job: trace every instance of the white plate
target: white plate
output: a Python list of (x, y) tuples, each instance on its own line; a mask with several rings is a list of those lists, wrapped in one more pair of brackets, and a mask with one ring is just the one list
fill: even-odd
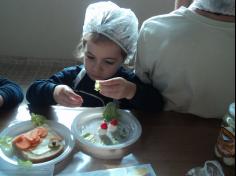
[(132, 145), (140, 138), (142, 131), (141, 125), (134, 115), (128, 111), (123, 110), (119, 110), (120, 117), (119, 118), (119, 123), (120, 123), (128, 130), (128, 134), (127, 136), (121, 143), (117, 144), (107, 145), (95, 143), (93, 143), (85, 139), (84, 139), (83, 135), (86, 134), (86, 128), (90, 128), (90, 124), (98, 124), (98, 125), (93, 125), (95, 126), (93, 130), (92, 134), (97, 132), (98, 126), (100, 122), (102, 121), (102, 116), (104, 109), (105, 108), (95, 108), (83, 112), (78, 115), (74, 120), (71, 127), (72, 132), (77, 140), (78, 141), (79, 149), (88, 154), (101, 159), (118, 159), (122, 157), (126, 154), (130, 152), (129, 148)]
[[(57, 122), (48, 120), (47, 119), (46, 124), (47, 124), (61, 136), (64, 138), (65, 142), (65, 147), (63, 153), (51, 160), (46, 162), (38, 163), (33, 164), (32, 167), (35, 167), (49, 165), (55, 165), (60, 162), (64, 160), (72, 151), (74, 147), (75, 143), (74, 138), (69, 129), (63, 125)], [(8, 136), (10, 137), (14, 137), (18, 135), (33, 129), (35, 127), (32, 123), (31, 121), (23, 121), (25, 122), (21, 122), (11, 125), (4, 130), (0, 133), (0, 137)], [(0, 148), (0, 157), (7, 162), (12, 165), (16, 166), (18, 165), (16, 156), (10, 157), (8, 157)]]

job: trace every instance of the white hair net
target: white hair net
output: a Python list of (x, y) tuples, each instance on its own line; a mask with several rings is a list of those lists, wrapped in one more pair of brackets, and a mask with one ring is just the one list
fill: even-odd
[(100, 2), (89, 5), (86, 11), (84, 24), (83, 27), (83, 36), (89, 33), (96, 32), (104, 35), (113, 41), (121, 47), (127, 54), (127, 58), (132, 59), (136, 49), (137, 42), (138, 36), (138, 20), (134, 13), (129, 9), (121, 8), (115, 4), (109, 1), (104, 2)]
[(235, 16), (235, 0), (194, 0), (194, 1), (190, 7), (194, 7), (199, 9), (211, 12), (216, 13), (227, 15), (230, 15)]

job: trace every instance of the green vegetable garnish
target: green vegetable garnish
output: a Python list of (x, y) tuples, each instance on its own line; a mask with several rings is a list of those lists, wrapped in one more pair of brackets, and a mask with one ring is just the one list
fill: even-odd
[(11, 147), (12, 143), (11, 145), (12, 139), (12, 137), (6, 136), (2, 137), (0, 139), (0, 147)]
[(32, 123), (36, 126), (41, 126), (41, 125), (45, 124), (46, 119), (47, 118), (41, 115), (39, 115), (32, 113), (31, 115), (31, 119)]
[(96, 143), (96, 140), (94, 135), (90, 133), (87, 133), (83, 135), (83, 138), (86, 140), (91, 142), (92, 143)]
[(111, 139), (107, 136), (100, 136), (101, 144), (108, 145), (113, 145), (113, 143)]
[(26, 161), (18, 159), (17, 162), (20, 167), (27, 168), (32, 167), (32, 162), (28, 160)]
[(0, 148), (3, 152), (5, 155), (9, 156), (9, 157), (13, 155), (12, 141), (12, 137), (6, 136), (2, 137), (0, 139)]
[(57, 146), (49, 146), (49, 148), (53, 149), (51, 150), (56, 150), (61, 146), (59, 145)]
[(104, 120), (108, 122), (112, 120), (113, 119), (117, 119), (119, 117), (118, 108), (117, 104), (113, 102), (111, 102), (107, 104), (103, 113), (103, 116)]
[(56, 149), (60, 148), (61, 145), (59, 140), (57, 139), (50, 139), (48, 146), (50, 148), (53, 150), (58, 150)]
[(96, 80), (95, 85), (95, 89), (96, 91), (100, 91), (100, 85), (99, 81)]

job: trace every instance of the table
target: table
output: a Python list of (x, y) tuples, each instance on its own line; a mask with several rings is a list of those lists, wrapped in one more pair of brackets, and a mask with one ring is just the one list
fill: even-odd
[[(143, 130), (141, 138), (135, 145), (130, 155), (119, 161), (105, 161), (92, 158), (80, 152), (75, 153), (78, 159), (79, 157), (84, 158), (79, 161), (73, 160), (74, 164), (77, 164), (75, 172), (81, 172), (128, 166), (139, 163), (142, 164), (151, 164), (158, 176), (183, 176), (190, 169), (197, 166), (203, 166), (205, 161), (210, 160), (215, 160), (217, 159), (214, 154), (214, 146), (219, 132), (221, 121), (217, 119), (205, 119), (192, 115), (173, 112), (152, 113), (136, 112), (137, 111), (131, 113), (133, 113), (141, 123)], [(55, 120), (65, 125), (70, 128), (73, 119), (86, 108), (69, 108), (58, 106), (53, 106), (49, 108), (44, 108), (30, 109), (34, 112), (46, 116), (48, 119)], [(10, 124), (15, 121), (30, 120), (30, 114), (27, 105), (23, 105), (10, 111), (6, 112), (0, 114), (0, 132)], [(225, 166), (222, 162), (223, 168), (226, 176), (231, 176), (235, 175), (234, 168)], [(69, 171), (71, 168), (69, 163), (61, 173)]]

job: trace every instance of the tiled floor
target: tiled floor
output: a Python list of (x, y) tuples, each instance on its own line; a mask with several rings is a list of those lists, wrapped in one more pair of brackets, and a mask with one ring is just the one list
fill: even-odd
[(0, 57), (0, 75), (16, 82), (23, 88), (24, 94), (30, 84), (30, 83), (37, 79), (42, 79), (50, 77), (53, 74), (61, 70), (65, 67), (77, 64), (78, 62), (75, 60), (68, 60), (60, 61), (40, 59), (34, 60), (36, 59), (21, 59), (20, 61), (15, 58), (10, 58), (4, 59)]

